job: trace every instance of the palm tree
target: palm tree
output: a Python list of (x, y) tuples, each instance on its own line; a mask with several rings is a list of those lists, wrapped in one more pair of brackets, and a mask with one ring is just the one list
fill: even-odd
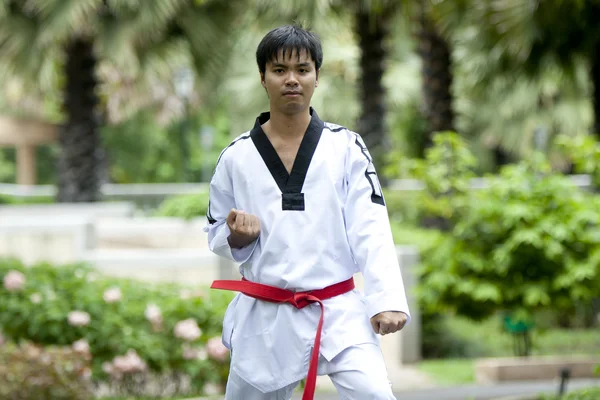
[(593, 132), (600, 136), (600, 25), (596, 22), (600, 11), (600, 0), (582, 1), (542, 1), (534, 2), (527, 0), (497, 0), (493, 2), (474, 2), (468, 12), (468, 19), (475, 23), (480, 33), (478, 40), (491, 50), (498, 70), (522, 73), (532, 76), (536, 76), (543, 72), (548, 63), (556, 63), (565, 71), (575, 75), (582, 60), (587, 64), (589, 77), (592, 84)]
[[(386, 124), (386, 91), (384, 85), (384, 76), (387, 65), (391, 37), (390, 33), (391, 25), (398, 7), (398, 2), (384, 2), (380, 4), (359, 5), (354, 12), (355, 23), (354, 28), (360, 52), (360, 68), (359, 97), (361, 105), (361, 112), (357, 125), (357, 129), (361, 134), (372, 155), (375, 165), (380, 168), (384, 167), (386, 153), (389, 151), (390, 145), (389, 133)], [(380, 178), (384, 186), (387, 182), (383, 181), (381, 173)]]
[[(27, 2), (17, 1), (0, 2), (0, 71), (2, 80), (19, 79), (25, 91), (39, 90), (42, 94), (58, 89), (62, 91), (63, 128), (60, 133), (59, 179), (57, 200), (64, 202), (87, 202), (100, 200), (100, 190), (102, 155), (98, 128), (107, 118), (107, 108), (112, 93), (107, 93), (105, 84), (118, 82), (125, 85), (138, 98), (154, 99), (158, 96), (148, 96), (156, 86), (173, 76), (174, 70), (181, 67), (193, 67), (200, 76), (220, 74), (230, 53), (232, 32), (231, 25), (237, 14), (238, 5), (231, 2), (182, 0), (150, 0), (140, 3), (123, 0), (32, 0)], [(202, 82), (206, 87), (216, 79), (207, 79)], [(135, 101), (140, 106), (148, 105), (148, 101)]]
[(429, 133), (424, 141), (425, 147), (433, 145), (432, 136), (435, 132), (455, 131), (454, 120), (453, 97), (452, 90), (453, 76), (450, 44), (447, 38), (441, 33), (433, 16), (433, 10), (428, 1), (420, 1), (416, 11), (416, 16), (412, 19), (417, 28), (418, 52), (421, 58), (422, 66), (422, 78), (423, 112), (427, 122)]

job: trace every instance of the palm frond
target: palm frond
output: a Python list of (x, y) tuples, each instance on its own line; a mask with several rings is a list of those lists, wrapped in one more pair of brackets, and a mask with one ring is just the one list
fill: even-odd
[(30, 0), (30, 5), (33, 10), (40, 15), (42, 31), (39, 39), (43, 45), (47, 45), (51, 43), (63, 43), (68, 40), (71, 36), (78, 35), (90, 35), (97, 27), (97, 16), (100, 14), (103, 7), (103, 0)]
[(139, 69), (139, 62), (137, 58), (135, 46), (137, 34), (134, 25), (114, 19), (109, 19), (103, 22), (103, 28), (96, 34), (98, 51), (107, 60), (119, 68), (121, 74), (131, 78), (137, 76)]

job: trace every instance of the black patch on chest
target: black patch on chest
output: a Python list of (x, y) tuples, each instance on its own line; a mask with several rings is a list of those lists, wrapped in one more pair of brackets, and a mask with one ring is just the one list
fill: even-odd
[(319, 118), (316, 112), (311, 108), (311, 120), (300, 145), (290, 174), (288, 172), (272, 144), (262, 129), (261, 125), (269, 120), (270, 116), (268, 112), (262, 114), (258, 117), (250, 135), (260, 155), (282, 193), (282, 210), (297, 211), (305, 211), (304, 193), (302, 191), (303, 186), (311, 161), (316, 149), (321, 136), (324, 124)]

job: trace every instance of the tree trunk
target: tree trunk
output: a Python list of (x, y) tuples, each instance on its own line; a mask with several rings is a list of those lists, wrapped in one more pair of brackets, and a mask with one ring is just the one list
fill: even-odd
[(100, 115), (98, 112), (97, 79), (95, 75), (97, 62), (93, 52), (93, 41), (88, 39), (75, 39), (66, 46), (66, 64), (65, 69), (66, 81), (64, 108), (68, 118), (60, 133), (59, 140), (61, 148), (58, 165), (58, 191), (57, 202), (91, 202), (100, 200), (100, 184), (101, 162), (102, 157), (99, 138)]
[(593, 97), (592, 97), (594, 116), (593, 133), (596, 137), (600, 137), (600, 56), (597, 51), (600, 51), (600, 42), (598, 47), (594, 53), (591, 58), (591, 79), (593, 86)]
[(373, 158), (375, 167), (380, 171), (379, 176), (381, 183), (385, 185), (381, 172), (385, 162), (385, 155), (390, 145), (386, 124), (385, 89), (383, 85), (383, 77), (385, 70), (385, 63), (388, 51), (386, 45), (389, 35), (389, 29), (392, 12), (383, 12), (376, 14), (359, 8), (355, 16), (355, 30), (360, 50), (360, 75), (359, 96), (361, 107), (360, 115), (357, 124), (357, 131), (363, 138)]
[(433, 133), (441, 131), (454, 130), (454, 114), (452, 106), (452, 95), (451, 91), (452, 77), (450, 52), (449, 43), (438, 33), (434, 23), (425, 16), (426, 10), (421, 10), (418, 37), (418, 52), (422, 61), (422, 78), (423, 112), (428, 124), (429, 135), (424, 142), (427, 148), (432, 144)]

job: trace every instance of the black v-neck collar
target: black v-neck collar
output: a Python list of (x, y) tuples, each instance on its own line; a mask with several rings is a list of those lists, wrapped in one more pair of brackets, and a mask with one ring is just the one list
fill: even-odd
[(302, 140), (299, 148), (290, 174), (288, 172), (272, 144), (263, 130), (262, 125), (268, 121), (270, 117), (270, 112), (263, 113), (257, 118), (250, 135), (258, 151), (278, 186), (283, 194), (300, 194), (313, 156), (321, 136), (324, 126), (324, 122), (320, 120), (316, 112), (310, 107), (311, 120)]

